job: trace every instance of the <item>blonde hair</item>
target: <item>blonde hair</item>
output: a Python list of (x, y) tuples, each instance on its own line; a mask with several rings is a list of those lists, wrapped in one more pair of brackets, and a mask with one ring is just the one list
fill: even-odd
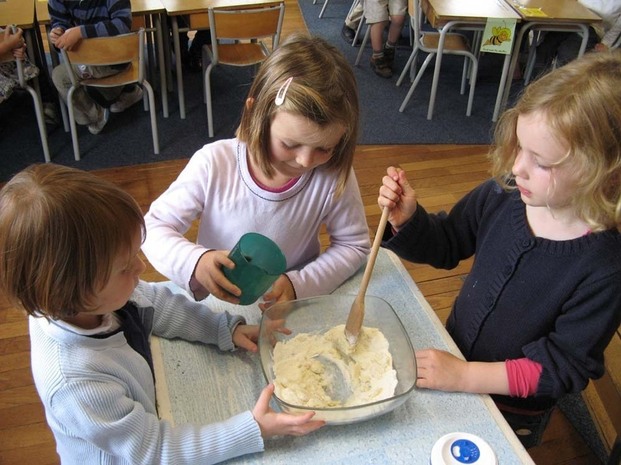
[(113, 262), (119, 253), (130, 252), (136, 232), (140, 230), (144, 238), (145, 229), (142, 211), (134, 199), (119, 187), (92, 174), (79, 170), (50, 163), (30, 166), (13, 177), (0, 191), (0, 289), (15, 305), (24, 309), (28, 314), (57, 319), (62, 319), (90, 309), (92, 299), (109, 279)]
[[(289, 36), (266, 60), (261, 66), (249, 91), (248, 98), (252, 100), (252, 105), (245, 105), (236, 136), (247, 145), (250, 154), (266, 176), (270, 177), (275, 173), (270, 163), (269, 145), (270, 127), (275, 112), (282, 110), (301, 115), (322, 127), (335, 123), (345, 126), (345, 134), (334, 149), (333, 155), (325, 165), (326, 169), (333, 170), (338, 173), (337, 195), (342, 192), (352, 166), (358, 132), (359, 118), (359, 107), (357, 86), (353, 70), (343, 55), (333, 46), (321, 38), (296, 33)], [(284, 101), (279, 107), (275, 102), (278, 91), (289, 78), (293, 78), (289, 84)]]
[(553, 71), (526, 87), (517, 104), (502, 115), (495, 129), (495, 144), (490, 156), (492, 163), (492, 173), (505, 187), (511, 178), (511, 171), (518, 149), (516, 133), (518, 116), (540, 112), (558, 138), (566, 143), (569, 150), (562, 163), (570, 163), (578, 178), (578, 184), (575, 189), (574, 206), (577, 216), (589, 224), (593, 232), (616, 228), (621, 230), (621, 51), (602, 53), (589, 53)]

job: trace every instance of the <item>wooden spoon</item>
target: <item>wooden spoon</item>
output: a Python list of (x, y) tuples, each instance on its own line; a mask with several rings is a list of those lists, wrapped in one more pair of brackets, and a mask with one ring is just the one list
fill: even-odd
[(365, 308), (365, 295), (379, 250), (386, 225), (388, 219), (389, 209), (384, 207), (368, 260), (360, 286), (358, 294), (351, 307), (345, 327), (345, 336), (350, 345), (355, 345), (357, 341), (364, 318)]

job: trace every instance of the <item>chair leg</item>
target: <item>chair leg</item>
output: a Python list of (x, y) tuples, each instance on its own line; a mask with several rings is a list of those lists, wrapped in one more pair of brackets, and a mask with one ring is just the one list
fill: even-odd
[(142, 83), (142, 87), (147, 90), (149, 106), (153, 144), (154, 154), (158, 155), (160, 151), (159, 144), (159, 139), (157, 125), (156, 115), (155, 100), (154, 93), (152, 87), (149, 82), (145, 80)]
[(326, 8), (329, 2), (329, 0), (324, 0), (324, 3), (321, 10), (319, 14), (319, 18), (321, 19), (322, 18)]
[(423, 75), (427, 67), (435, 55), (435, 53), (429, 53), (423, 63), (411, 86), (399, 109), (399, 112), (403, 112), (413, 94), (415, 89)]
[(470, 62), (470, 61), (466, 55), (464, 58), (464, 63), (462, 71), (462, 77), (460, 91), (460, 95), (464, 95), (467, 78)]
[(61, 114), (63, 122), (64, 131), (66, 132), (70, 132), (69, 119), (67, 111), (67, 106), (60, 96), (58, 98), (61, 111)]
[(371, 25), (367, 25), (367, 29), (366, 29), (364, 37), (358, 53), (355, 62), (355, 66), (358, 66), (360, 60), (365, 48), (370, 36)]
[(47, 132), (44, 119), (41, 100), (39, 95), (34, 89), (29, 86), (26, 86), (25, 89), (29, 92), (32, 97), (35, 108), (35, 112), (39, 130), (43, 152), (44, 152), (44, 158), (46, 162), (51, 162), (47, 137)]
[(408, 59), (408, 60), (402, 71), (400, 76), (397, 81), (396, 86), (400, 86), (403, 81), (414, 65), (414, 63), (417, 57), (418, 52), (418, 48), (414, 48)]
[(204, 75), (204, 84), (206, 100), (206, 104), (208, 127), (208, 135), (210, 138), (214, 137), (212, 109), (211, 89), (210, 82), (210, 74), (213, 67), (211, 62), (207, 68)]
[(352, 41), (352, 42), (351, 46), (354, 47), (357, 42), (361, 30), (364, 22), (365, 22), (364, 16), (362, 16), (358, 24), (358, 27), (356, 28), (356, 32)]
[(72, 100), (75, 87), (72, 87), (69, 91), (67, 95), (67, 106), (68, 108), (70, 128), (74, 153), (74, 157), (76, 161), (80, 160), (79, 146), (77, 134), (77, 129), (74, 114), (73, 104)]

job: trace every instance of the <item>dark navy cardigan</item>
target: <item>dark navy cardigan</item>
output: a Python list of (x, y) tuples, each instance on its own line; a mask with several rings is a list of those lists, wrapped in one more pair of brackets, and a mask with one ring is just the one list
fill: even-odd
[(573, 240), (553, 241), (533, 236), (527, 223), (525, 206), (517, 191), (506, 192), (494, 180), (489, 180), (462, 198), (449, 213), (429, 214), (419, 204), (415, 215), (393, 236), (388, 230), (383, 245), (409, 261), (429, 264), (437, 268), (452, 269), (463, 259), (474, 255), (474, 263), (455, 302), (447, 323), (447, 329), (467, 360), (492, 362), (526, 357), (541, 364), (543, 368), (535, 396), (525, 399), (493, 396), (501, 403), (528, 410), (548, 409), (565, 393), (582, 391), (589, 379), (601, 377), (604, 371), (603, 352), (621, 322), (621, 234), (615, 230), (589, 234)]

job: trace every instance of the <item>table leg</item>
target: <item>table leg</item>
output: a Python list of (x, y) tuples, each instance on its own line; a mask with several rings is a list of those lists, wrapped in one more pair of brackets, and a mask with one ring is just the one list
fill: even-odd
[(166, 73), (167, 69), (164, 52), (163, 37), (161, 14), (154, 15), (155, 23), (157, 47), (160, 81), (160, 88), (162, 104), (163, 116), (167, 119), (169, 116), (167, 85), (167, 78)]
[(514, 51), (510, 54), (506, 54), (503, 63), (503, 67), (496, 100), (495, 105), (492, 121), (496, 122), (498, 119), (502, 105), (503, 95), (503, 90), (508, 79), (510, 80), (512, 75), (509, 74), (510, 65), (513, 53), (515, 53)]
[(168, 22), (166, 13), (162, 13), (160, 16), (160, 23), (162, 27), (162, 33), (164, 49), (166, 80), (168, 92), (173, 92), (173, 87), (172, 68), (171, 59), (172, 55), (170, 47), (170, 31), (168, 26)]
[(180, 47), (179, 38), (179, 29), (176, 15), (172, 17), (173, 37), (173, 41), (175, 57), (176, 71), (177, 87), (179, 103), (179, 108), (181, 120), (186, 118), (185, 110), (184, 91), (183, 85), (182, 66)]
[(457, 22), (451, 21), (446, 24), (440, 31), (440, 36), (437, 50), (435, 66), (430, 97), (427, 116), (428, 121), (432, 119), (436, 96), (438, 84), (443, 53), (443, 49), (446, 35), (452, 26)]

